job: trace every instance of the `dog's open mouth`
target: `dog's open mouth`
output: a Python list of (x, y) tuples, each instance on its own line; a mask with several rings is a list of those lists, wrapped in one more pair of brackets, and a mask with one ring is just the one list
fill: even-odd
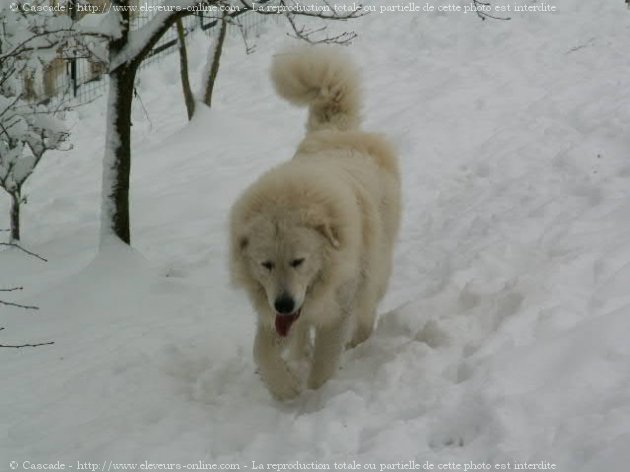
[(277, 313), (275, 320), (275, 327), (278, 334), (282, 337), (286, 337), (293, 323), (299, 318), (301, 310), (299, 310), (291, 314), (283, 314)]

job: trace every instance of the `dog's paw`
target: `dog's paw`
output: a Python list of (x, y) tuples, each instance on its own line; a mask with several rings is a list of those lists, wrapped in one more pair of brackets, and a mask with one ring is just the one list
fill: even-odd
[(309, 389), (316, 390), (325, 384), (332, 375), (333, 371), (328, 371), (323, 372), (318, 372), (312, 371), (308, 378), (307, 385)]
[(282, 375), (275, 375), (271, 378), (263, 376), (263, 380), (271, 394), (278, 400), (283, 401), (289, 400), (298, 397), (302, 390), (302, 386), (300, 380), (291, 372), (287, 369)]
[(299, 382), (295, 379), (291, 379), (291, 381), (278, 385), (267, 385), (270, 392), (277, 400), (284, 401), (293, 399), (300, 395), (301, 391), (301, 387)]

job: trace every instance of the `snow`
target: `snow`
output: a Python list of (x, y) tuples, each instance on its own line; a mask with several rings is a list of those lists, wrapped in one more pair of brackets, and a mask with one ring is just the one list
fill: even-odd
[(98, 37), (111, 38), (118, 38), (122, 35), (120, 22), (121, 20), (121, 16), (115, 12), (108, 11), (107, 14), (86, 14), (76, 22), (73, 29), (87, 35), (93, 35)]
[[(628, 12), (623, 2), (556, 0), (554, 13), (511, 13), (511, 21), (481, 21), (471, 12), (376, 13), (341, 25), (360, 33), (350, 49), (364, 73), (365, 128), (386, 132), (398, 146), (403, 170), (405, 211), (392, 280), (373, 338), (344, 355), (340, 372), (323, 387), (284, 405), (273, 400), (257, 377), (251, 354), (255, 317), (243, 293), (231, 289), (227, 270), (226, 217), (234, 198), (266, 168), (289, 157), (304, 130), (305, 111), (292, 108), (275, 96), (265, 72), (275, 51), (285, 43), (284, 24), (270, 23), (254, 54), (246, 55), (237, 36), (228, 36), (212, 103), (187, 124), (175, 55), (140, 71), (138, 91), (148, 114), (135, 102), (133, 112), (132, 249), (109, 239), (99, 250), (99, 217), (106, 97), (76, 111), (70, 122), (73, 150), (46, 155), (27, 183), (29, 202), (23, 209), (23, 245), (50, 260), (46, 263), (12, 249), (0, 251), (0, 287), (25, 286), (21, 293), (1, 293), (0, 299), (38, 305), (38, 312), (0, 306), (0, 344), (56, 342), (39, 348), (1, 349), (0, 423), (7, 434), (0, 442), (0, 469), (13, 460), (33, 463), (112, 464), (238, 464), (242, 470), (257, 464), (375, 464), (378, 472), (386, 464), (453, 465), (453, 470), (479, 470), (480, 465), (552, 464), (564, 472), (626, 471), (630, 462), (630, 219), (629, 108)], [(208, 40), (190, 43), (191, 76), (200, 82)], [(8, 215), (9, 199), (3, 199), (0, 214)]]

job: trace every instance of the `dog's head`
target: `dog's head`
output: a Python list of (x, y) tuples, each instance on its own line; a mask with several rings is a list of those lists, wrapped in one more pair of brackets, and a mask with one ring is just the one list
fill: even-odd
[(305, 218), (296, 218), (295, 215), (288, 214), (280, 217), (270, 218), (265, 215), (257, 215), (240, 231), (233, 242), (233, 257), (239, 261), (240, 271), (246, 272), (240, 276), (250, 279), (259, 291), (263, 292), (270, 309), (275, 315), (275, 326), (279, 335), (286, 336), (292, 324), (298, 319), (308, 294), (321, 279), (331, 252), (340, 245), (334, 228), (325, 221), (316, 220), (316, 224), (305, 222)]

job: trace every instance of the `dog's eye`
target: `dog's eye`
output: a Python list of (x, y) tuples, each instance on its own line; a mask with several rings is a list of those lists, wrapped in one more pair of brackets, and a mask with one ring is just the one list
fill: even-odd
[(270, 271), (274, 268), (274, 263), (270, 261), (266, 261), (261, 263), (261, 265), (265, 268)]
[(304, 261), (306, 259), (302, 258), (297, 258), (299, 259), (295, 259), (290, 262), (291, 267), (296, 268), (300, 266)]

